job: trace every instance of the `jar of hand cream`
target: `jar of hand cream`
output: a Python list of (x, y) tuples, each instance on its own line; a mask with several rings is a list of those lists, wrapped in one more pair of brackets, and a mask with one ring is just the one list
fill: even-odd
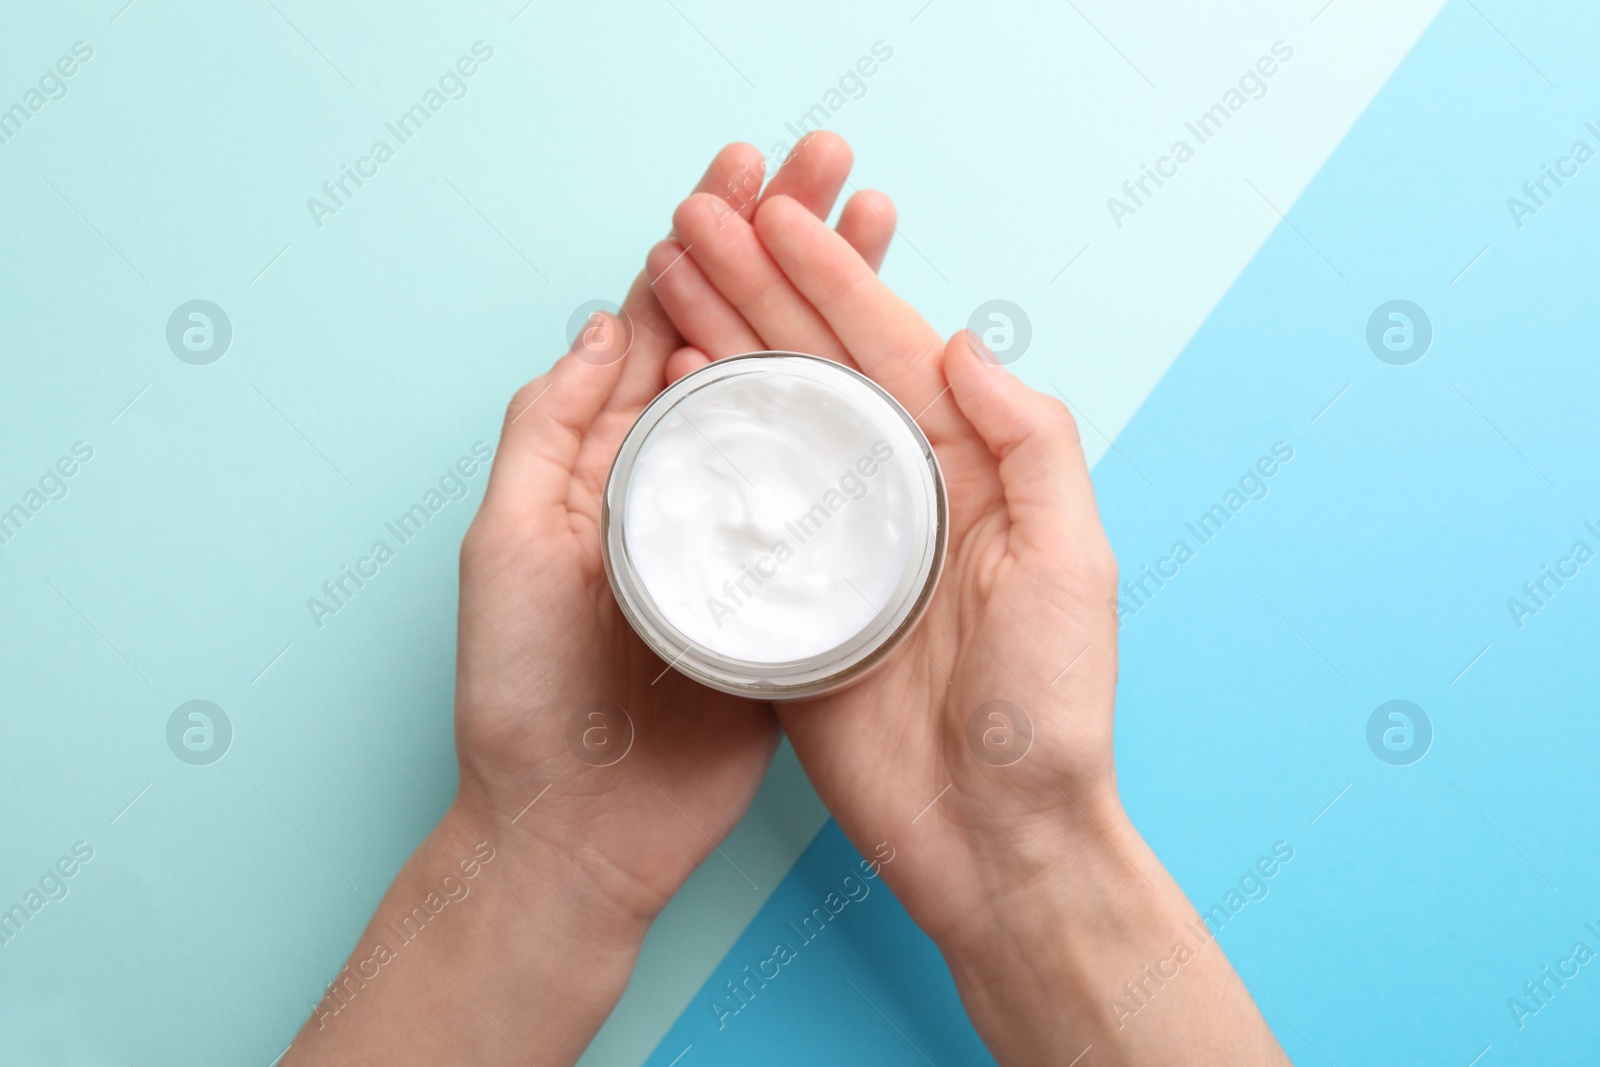
[(672, 668), (719, 691), (765, 699), (812, 696), (852, 683), (884, 660), (915, 624), (934, 593), (947, 539), (946, 488), (933, 449), (911, 416), (876, 383), (836, 362), (797, 353), (763, 352), (718, 360), (674, 383), (646, 408), (621, 445), (605, 488), (602, 516), (604, 564), (617, 601), (638, 634)]

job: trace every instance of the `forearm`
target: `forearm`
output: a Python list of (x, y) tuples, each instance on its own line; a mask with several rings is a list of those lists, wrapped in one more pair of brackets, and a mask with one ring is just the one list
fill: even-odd
[(644, 932), (642, 926), (593, 913), (569, 859), (522, 834), (505, 834), (457, 803), (397, 875), (351, 955), (282, 1062), (288, 1067), (322, 1064), (566, 1064), (575, 1062), (622, 993)]
[(998, 1060), (1007, 1065), (1071, 1063), (1092, 1044), (1095, 1064), (1281, 1065), (1288, 1062), (1237, 975), (1197, 913), (1113, 800), (1097, 807), (1087, 802), (1077, 810), (1069, 807), (1059, 827), (1044, 832), (993, 868), (1009, 888), (995, 891), (994, 901), (941, 944), (971, 1018)]

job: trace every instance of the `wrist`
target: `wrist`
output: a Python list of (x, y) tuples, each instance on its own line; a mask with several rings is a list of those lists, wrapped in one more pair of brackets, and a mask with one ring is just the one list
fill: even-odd
[(1020, 925), (1061, 893), (1074, 889), (1091, 877), (1110, 884), (1136, 871), (1122, 855), (1131, 841), (1143, 846), (1118, 799), (1113, 781), (1109, 777), (1078, 785), (1049, 779), (1033, 783), (1009, 799), (1010, 812), (1002, 818), (986, 817), (980, 824), (962, 826), (962, 866), (968, 873), (959, 891), (938, 901), (938, 908), (917, 915), (918, 923), (946, 952), (985, 951), (998, 931)]
[(1110, 1054), (1119, 1043), (1118, 1020), (1112, 1006), (1126, 981), (1140, 979), (1146, 966), (1170, 955), (1174, 943), (1182, 939), (1197, 953), (1203, 945), (1188, 928), (1194, 911), (1127, 818), (1111, 789), (1090, 789), (1066, 799), (1060, 817), (1004, 843), (987, 857), (985, 902), (936, 938), (976, 1027), (1001, 1063), (1069, 1062), (1091, 1042)]
[(1005, 887), (994, 891), (992, 907), (971, 914), (939, 941), (971, 1019), (998, 1061), (1007, 1064), (1071, 1063), (1092, 1045), (1100, 1063), (1287, 1064), (1281, 1050), (1207, 927), (1116, 803), (1110, 787), (1067, 797), (1063, 818), (1025, 838), (995, 870)]
[(332, 1062), (433, 1062), (520, 1063), (536, 1049), (551, 1063), (575, 1062), (625, 989), (643, 931), (617, 924), (610, 912), (598, 909), (554, 870), (554, 860), (485, 821), (471, 805), (453, 805), (395, 878), (347, 963), (336, 975), (284, 1064)]
[(496, 909), (504, 912), (506, 925), (500, 936), (510, 935), (556, 950), (611, 957), (635, 956), (657, 911), (640, 900), (619, 900), (616, 891), (585, 856), (582, 842), (553, 832), (546, 822), (530, 817), (512, 821), (463, 790), (430, 837), (429, 848), (444, 857), (460, 853), (465, 856), (488, 845), (499, 868), (493, 887)]

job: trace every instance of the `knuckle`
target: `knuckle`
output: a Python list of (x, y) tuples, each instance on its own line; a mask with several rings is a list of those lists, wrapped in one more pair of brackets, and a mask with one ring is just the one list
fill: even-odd
[(514, 550), (508, 524), (497, 521), (492, 511), (486, 505), (472, 521), (462, 539), (459, 555), (460, 570), (463, 575), (481, 571), (486, 568), (492, 570)]
[(1041, 421), (1052, 431), (1064, 440), (1075, 446), (1081, 446), (1081, 436), (1078, 423), (1067, 404), (1058, 398), (1045, 394), (1040, 394), (1043, 402), (1041, 406)]
[(542, 377), (529, 382), (517, 390), (513, 395), (507, 405), (503, 422), (504, 429), (509, 429), (527, 411), (543, 392), (547, 384)]
[(684, 251), (682, 246), (676, 240), (669, 238), (659, 242), (651, 248), (646, 258), (646, 266), (650, 279), (659, 280), (677, 260)]
[(789, 283), (786, 276), (775, 267), (741, 279), (743, 284), (730, 279), (727, 296), (742, 309), (747, 306), (758, 316), (764, 311), (774, 315), (782, 313), (789, 296)]
[[(884, 344), (879, 353), (883, 366), (887, 372), (892, 373), (907, 368), (938, 366), (943, 357), (943, 344), (936, 338), (931, 342), (919, 332), (908, 331)], [(863, 279), (871, 273), (869, 269), (862, 275)]]
[(468, 572), (483, 555), (485, 550), (484, 545), (485, 535), (483, 527), (482, 511), (469, 525), (461, 541), (459, 552), (459, 563), (462, 574)]
[(1112, 592), (1117, 589), (1120, 578), (1120, 569), (1118, 561), (1109, 544), (1102, 537), (1088, 554), (1086, 562), (1093, 582), (1101, 589)]
[(830, 280), (818, 279), (818, 290), (813, 303), (820, 309), (838, 307), (855, 296), (866, 282), (873, 277), (873, 273), (864, 261), (857, 260), (849, 265), (848, 269), (838, 272), (837, 278)]

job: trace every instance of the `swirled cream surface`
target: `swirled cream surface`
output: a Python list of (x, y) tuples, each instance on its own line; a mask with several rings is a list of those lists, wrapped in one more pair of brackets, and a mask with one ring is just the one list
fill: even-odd
[(686, 638), (723, 657), (759, 664), (791, 663), (845, 648), (867, 629), (882, 625), (883, 611), (917, 579), (913, 548), (924, 540), (930, 519), (921, 449), (902, 415), (869, 386), (842, 372), (827, 382), (779, 370), (738, 374), (712, 382), (682, 398), (650, 431), (635, 462), (626, 496), (623, 538), (630, 562), (661, 615)]

